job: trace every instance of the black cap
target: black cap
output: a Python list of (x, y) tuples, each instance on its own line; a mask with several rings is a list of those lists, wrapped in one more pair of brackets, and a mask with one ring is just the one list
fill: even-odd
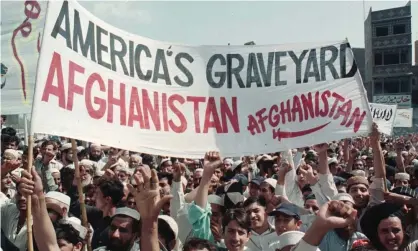
[(274, 216), (280, 213), (283, 214), (294, 217), (295, 219), (299, 220), (300, 218), (300, 211), (298, 206), (294, 204), (290, 203), (282, 203), (280, 206), (271, 212), (270, 211), (269, 216)]

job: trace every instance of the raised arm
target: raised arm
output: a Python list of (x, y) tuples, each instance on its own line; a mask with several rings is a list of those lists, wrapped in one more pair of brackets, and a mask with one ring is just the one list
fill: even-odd
[(19, 185), (19, 190), (23, 195), (27, 196), (31, 196), (32, 204), (33, 232), (36, 243), (39, 250), (51, 251), (55, 251), (60, 250), (57, 241), (55, 231), (47, 210), (43, 188), (42, 181), (38, 174), (34, 168), (32, 168), (32, 174), (29, 174), (26, 170), (22, 171), (22, 175), (21, 182)]
[(204, 163), (204, 167), (203, 174), (199, 187), (198, 187), (195, 199), (195, 204), (201, 208), (205, 208), (207, 204), (208, 193), (209, 189), (210, 181), (214, 173), (215, 169), (219, 167), (222, 163), (220, 156), (218, 152), (209, 152), (205, 154)]
[(322, 240), (328, 232), (338, 228), (344, 228), (354, 223), (358, 212), (350, 206), (345, 204), (340, 201), (330, 201), (321, 207), (316, 218), (311, 226), (307, 231), (305, 235), (301, 241), (294, 247), (293, 251), (316, 251)]
[(329, 200), (335, 196), (338, 192), (333, 179), (333, 176), (329, 170), (327, 153), (328, 145), (329, 144), (324, 144), (326, 143), (315, 146), (315, 150), (316, 150), (318, 154), (319, 166), (318, 170), (319, 174), (318, 173), (319, 179), (319, 184), (323, 193), (328, 199)]
[(137, 189), (134, 189), (132, 185), (128, 185), (130, 192), (134, 195), (137, 207), (141, 217), (141, 245), (140, 249), (143, 250), (156, 251), (160, 251), (160, 248), (158, 238), (158, 216), (164, 204), (168, 202), (171, 198), (171, 196), (165, 196), (160, 199), (159, 186), (159, 182), (156, 170), (152, 170), (147, 166), (140, 166), (140, 174), (135, 174), (134, 177), (137, 184)]

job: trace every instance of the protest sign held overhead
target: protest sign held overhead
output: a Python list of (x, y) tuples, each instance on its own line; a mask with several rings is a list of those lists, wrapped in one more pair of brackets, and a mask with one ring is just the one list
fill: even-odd
[(3, 1), (1, 11), (1, 81), (0, 85), (1, 89), (1, 115), (31, 113), (31, 111), (38, 58), (41, 45), (41, 41), (47, 7), (47, 1), (28, 1), (19, 0), (15, 1)]
[(131, 34), (111, 26), (89, 13), (75, 1), (50, 1), (42, 46), (33, 111), (32, 131), (36, 133), (52, 132), (57, 135), (90, 141), (130, 150), (167, 156), (200, 157), (208, 150), (218, 150), (225, 156), (237, 156), (277, 151), (366, 134), (371, 128), (372, 119), (360, 77), (348, 41), (317, 44), (299, 44), (256, 46), (189, 46), (157, 41)]
[(380, 132), (385, 134), (388, 135), (392, 135), (393, 128), (395, 117), (396, 117), (397, 105), (389, 105), (374, 103), (369, 103), (372, 117), (374, 122), (377, 123)]
[(413, 117), (413, 108), (408, 108), (404, 109), (398, 109), (396, 115), (394, 123), (394, 127), (412, 127), (413, 125), (412, 119)]

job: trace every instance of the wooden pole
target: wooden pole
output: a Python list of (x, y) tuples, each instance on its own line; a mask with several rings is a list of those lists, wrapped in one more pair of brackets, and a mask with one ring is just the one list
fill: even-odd
[[(83, 188), (81, 182), (80, 170), (77, 153), (77, 147), (75, 139), (71, 139), (73, 158), (73, 159), (75, 170), (75, 178), (77, 182), (77, 187), (79, 198), (80, 208), (82, 221), (82, 225), (88, 230), (89, 230), (89, 228), (86, 210), (84, 197), (83, 192)], [(88, 251), (92, 251), (91, 244), (88, 239), (87, 241), (87, 249)]]
[[(25, 199), (27, 199), (26, 222), (27, 226), (27, 241), (28, 251), (33, 251), (34, 249), (33, 242), (32, 225), (32, 221), (31, 208), (32, 210), (31, 196), (29, 196)], [(27, 169), (29, 174), (31, 174), (31, 171), (33, 163), (33, 143), (34, 145), (33, 135), (29, 135), (28, 144), (28, 164)]]

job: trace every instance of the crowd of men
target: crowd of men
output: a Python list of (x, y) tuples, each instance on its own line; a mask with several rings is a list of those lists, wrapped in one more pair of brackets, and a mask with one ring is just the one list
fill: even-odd
[[(209, 152), (200, 159), (187, 159), (138, 153), (92, 143), (77, 141), (77, 149), (73, 148), (68, 138), (46, 135), (37, 136), (34, 143), (32, 169), (28, 172), (29, 148), (23, 144), (14, 129), (3, 125), (6, 117), (2, 117), (1, 152), (1, 249), (5, 251), (28, 251), (28, 235), (33, 237), (34, 251), (76, 251), (89, 249), (99, 251), (213, 251), (217, 250), (240, 251), (345, 251), (354, 250), (399, 251), (418, 251), (418, 133), (397, 137), (388, 137), (380, 134), (375, 124), (369, 136), (330, 142), (282, 152), (234, 157), (220, 156), (219, 152)], [(31, 228), (27, 229), (27, 198), (31, 198)], [(88, 226), (82, 224), (82, 212), (85, 208)], [(79, 196), (77, 179), (81, 180), (83, 196)], [(79, 163), (80, 177), (75, 172), (75, 159)]]

